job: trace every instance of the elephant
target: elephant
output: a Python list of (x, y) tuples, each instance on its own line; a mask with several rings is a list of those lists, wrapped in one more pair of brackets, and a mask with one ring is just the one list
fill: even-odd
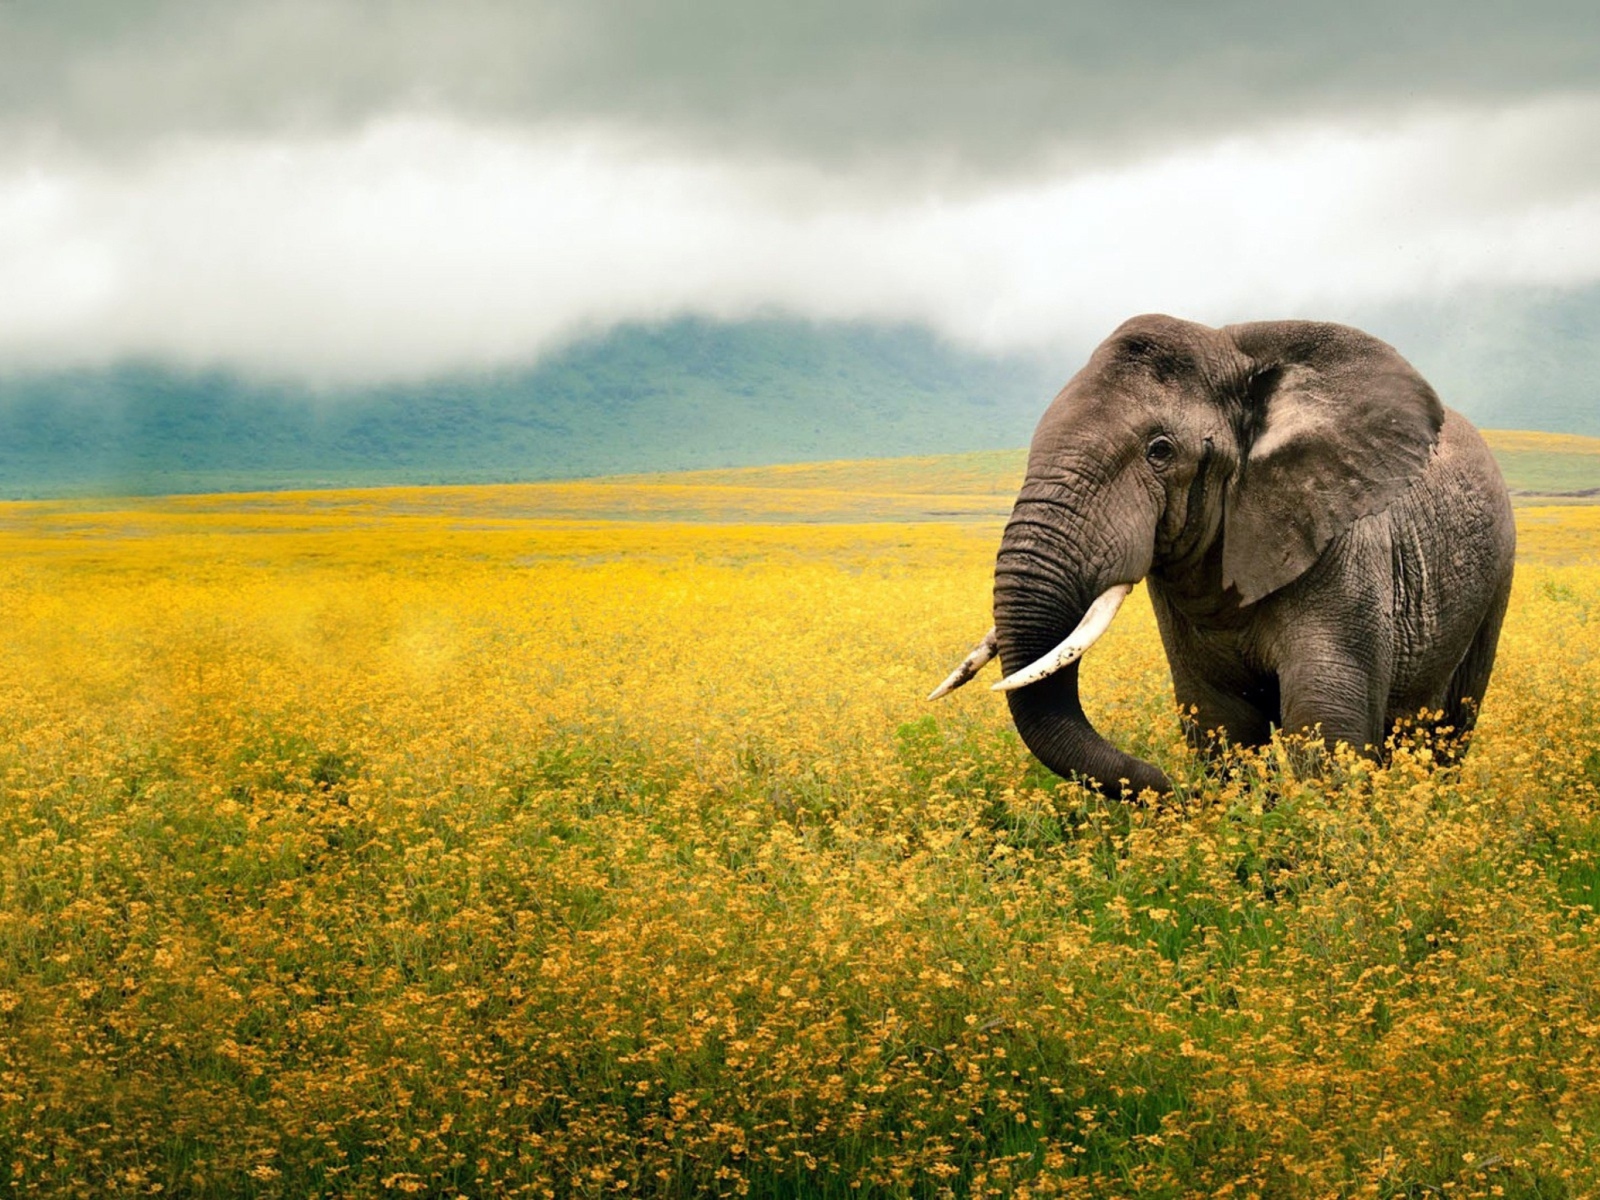
[(1171, 790), (1166, 773), (1110, 744), (1088, 722), (1079, 698), (1078, 660), (1106, 628), (1134, 584), (1146, 581), (1187, 736), (1196, 748), (1264, 745), (1276, 727), (1380, 757), (1396, 722), (1420, 719), (1448, 753), (1464, 751), (1489, 680), (1512, 583), (1515, 535), (1510, 498), (1498, 468), (1479, 434), (1386, 342), (1349, 326), (1295, 319), (1210, 327), (1157, 313), (1130, 318), (1110, 335), (1049, 405), (1032, 438), (1025, 477), (996, 554), (993, 597), (994, 628), (929, 699), (963, 685), (996, 653), (1007, 676), (1000, 683), (1019, 734), (1032, 753), (1056, 774), (1080, 777), (1112, 798)]

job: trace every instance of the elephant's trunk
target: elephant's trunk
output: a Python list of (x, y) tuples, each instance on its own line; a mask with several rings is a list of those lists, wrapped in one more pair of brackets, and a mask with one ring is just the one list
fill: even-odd
[[(1116, 570), (1087, 568), (1070, 528), (1062, 526), (1060, 509), (1038, 510), (1036, 505), (1021, 500), (1006, 530), (996, 563), (994, 607), (998, 648), (1004, 671), (1014, 673), (1048, 653), (1078, 626), (1093, 599), (1113, 584), (1129, 580), (1105, 577)], [(1109, 796), (1134, 795), (1147, 788), (1166, 793), (1172, 785), (1159, 769), (1117, 749), (1095, 731), (1083, 711), (1079, 695), (1079, 663), (1073, 662), (1049, 677), (1007, 693), (1014, 722), (1027, 747), (1056, 774), (1085, 776)]]

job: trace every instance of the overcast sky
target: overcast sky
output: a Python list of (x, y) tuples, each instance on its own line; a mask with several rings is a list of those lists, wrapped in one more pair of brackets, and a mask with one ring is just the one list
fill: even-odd
[(345, 0), (0, 0), (0, 368), (78, 364), (135, 355), (344, 383), (524, 362), (576, 335), (681, 314), (920, 321), (963, 343), (1006, 351), (1094, 341), (1131, 312), (1158, 309), (1211, 322), (1292, 315), (1337, 317), (1454, 294), (1580, 289), (1600, 282), (1600, 15), (1583, 3), (926, 3), (416, 3)]

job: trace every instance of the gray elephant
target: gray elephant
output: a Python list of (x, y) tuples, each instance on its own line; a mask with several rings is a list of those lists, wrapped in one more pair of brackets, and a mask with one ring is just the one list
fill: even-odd
[(1009, 675), (1001, 683), (1023, 742), (1055, 773), (1082, 775), (1110, 795), (1171, 788), (1163, 771), (1112, 746), (1088, 723), (1079, 700), (1078, 658), (1109, 624), (1133, 584), (1146, 579), (1190, 740), (1203, 749), (1216, 731), (1235, 745), (1260, 745), (1275, 726), (1378, 752), (1396, 722), (1429, 710), (1464, 740), (1489, 680), (1512, 580), (1515, 534), (1507, 488), (1484, 442), (1390, 345), (1350, 327), (1305, 321), (1263, 322), (1211, 328), (1158, 314), (1124, 322), (1054, 400), (1036, 428), (1023, 484), (997, 554), (993, 629), (930, 699), (966, 682), (996, 652)]

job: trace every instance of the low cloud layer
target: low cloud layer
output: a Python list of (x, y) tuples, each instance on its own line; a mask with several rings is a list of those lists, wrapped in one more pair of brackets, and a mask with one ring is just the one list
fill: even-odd
[(109, 160), (58, 141), (40, 144), (0, 173), (0, 364), (46, 366), (138, 355), (335, 382), (394, 379), (521, 361), (590, 329), (688, 312), (727, 319), (775, 311), (814, 318), (921, 321), (962, 342), (1002, 350), (1095, 340), (1128, 314), (1157, 308), (1212, 322), (1271, 316), (1345, 316), (1375, 305), (1472, 287), (1584, 285), (1600, 278), (1600, 161), (1581, 150), (1600, 143), (1600, 95), (1572, 95), (1502, 107), (1445, 109), (1384, 124), (1300, 120), (1105, 166), (943, 188), (884, 189), (879, 175), (769, 155), (690, 153), (621, 124), (494, 126), (435, 116), (377, 119), (358, 129), (316, 135), (182, 136)]

